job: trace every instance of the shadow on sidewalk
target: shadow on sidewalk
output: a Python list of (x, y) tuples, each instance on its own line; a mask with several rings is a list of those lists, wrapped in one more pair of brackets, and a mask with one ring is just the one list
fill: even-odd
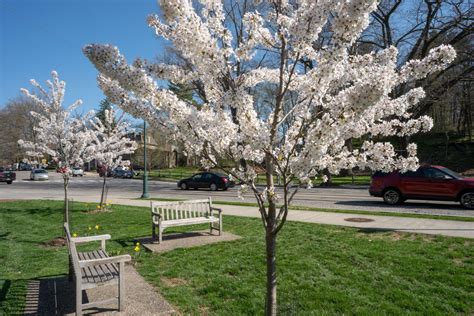
[(24, 315), (62, 315), (76, 312), (75, 311), (74, 288), (74, 282), (68, 282), (68, 276), (58, 276), (56, 277), (33, 280), (28, 284), (27, 293), (25, 304)]

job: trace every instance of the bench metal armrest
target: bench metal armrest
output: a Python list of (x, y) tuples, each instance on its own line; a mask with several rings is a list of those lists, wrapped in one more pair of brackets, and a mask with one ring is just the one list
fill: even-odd
[(152, 211), (152, 216), (157, 216), (158, 218), (162, 218), (162, 215), (159, 213), (155, 213), (157, 212)]
[(218, 212), (218, 216), (220, 220), (222, 216), (222, 210), (221, 208), (217, 208), (212, 206), (210, 208), (210, 213), (208, 214), (212, 217), (214, 216), (213, 212), (216, 211)]
[(103, 234), (105, 235), (99, 235), (80, 237), (72, 237), (71, 239), (74, 243), (78, 244), (79, 243), (84, 243), (88, 242), (97, 241), (107, 240), (111, 239), (111, 235), (107, 234)]
[(212, 215), (212, 211), (219, 211), (217, 212), (222, 213), (223, 212), (221, 208), (212, 207), (210, 208), (211, 212)]
[(82, 268), (90, 266), (100, 265), (114, 263), (128, 262), (132, 260), (130, 255), (119, 255), (121, 256), (116, 256), (112, 257), (95, 259), (89, 260), (79, 260), (79, 266)]

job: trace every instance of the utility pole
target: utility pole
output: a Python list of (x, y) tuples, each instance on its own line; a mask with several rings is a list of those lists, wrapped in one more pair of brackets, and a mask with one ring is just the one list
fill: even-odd
[(149, 198), (148, 187), (148, 181), (147, 162), (147, 147), (146, 126), (146, 122), (144, 119), (143, 128), (143, 147), (144, 153), (143, 157), (144, 157), (143, 161), (144, 165), (143, 184), (143, 192), (141, 196), (144, 199)]

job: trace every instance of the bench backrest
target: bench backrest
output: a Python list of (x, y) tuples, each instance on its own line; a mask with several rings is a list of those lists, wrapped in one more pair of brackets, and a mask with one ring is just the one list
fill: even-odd
[(66, 236), (66, 240), (68, 245), (69, 254), (71, 258), (75, 272), (76, 276), (80, 276), (79, 258), (77, 252), (75, 242), (72, 240), (69, 228), (68, 223), (64, 223), (64, 228)]
[[(211, 203), (211, 198), (209, 197), (208, 199), (192, 200), (173, 202), (151, 202), (152, 215), (157, 215), (159, 214), (164, 221), (169, 220), (173, 220), (190, 218), (203, 217), (208, 217), (210, 213)], [(158, 221), (158, 219), (153, 216), (153, 221)]]

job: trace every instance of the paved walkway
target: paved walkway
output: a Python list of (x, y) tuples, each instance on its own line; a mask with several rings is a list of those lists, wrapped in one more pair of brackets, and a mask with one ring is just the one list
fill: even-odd
[[(325, 212), (290, 210), (288, 216), (288, 221), (293, 221), (354, 227), (361, 228), (365, 230), (390, 230), (439, 235), (469, 238), (474, 238), (474, 222), (469, 222), (408, 217), (383, 216)], [(223, 215), (229, 215), (249, 217), (260, 217), (259, 210), (255, 207), (250, 207), (227, 205), (219, 205), (223, 210)], [(111, 199), (112, 204), (118, 204), (149, 207), (152, 201), (130, 199)], [(350, 218), (362, 218), (374, 221), (366, 222), (351, 222), (346, 220)], [(75, 201), (93, 202), (97, 202), (97, 199), (86, 199), (80, 198)]]
[[(84, 315), (164, 315), (175, 315), (176, 313), (171, 305), (148, 283), (138, 273), (131, 265), (126, 265), (125, 270), (126, 290), (125, 307), (122, 312), (117, 312), (117, 304), (109, 304), (99, 308), (93, 308), (84, 310)], [(68, 282), (67, 276), (36, 280), (29, 283), (26, 298), (24, 315), (75, 315), (74, 282)], [(89, 302), (107, 299), (117, 295), (117, 286), (104, 286), (87, 290), (83, 296), (83, 302)]]

